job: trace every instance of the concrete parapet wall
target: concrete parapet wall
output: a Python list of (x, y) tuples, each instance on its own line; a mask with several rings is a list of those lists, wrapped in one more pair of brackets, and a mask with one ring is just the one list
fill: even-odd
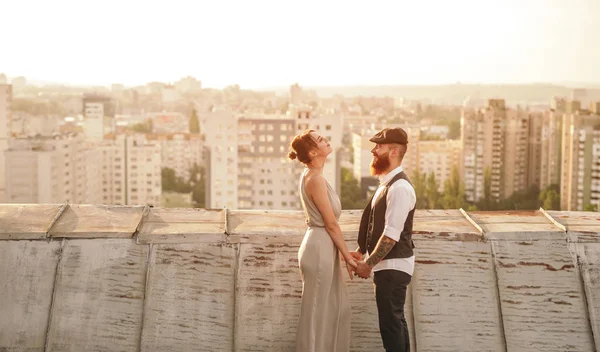
[[(293, 351), (302, 288), (296, 252), (306, 229), (301, 212), (226, 210), (168, 209), (141, 207), (66, 205), (0, 205), (0, 351)], [(415, 215), (414, 235), (417, 264), (405, 306), (414, 351), (600, 351), (600, 217), (597, 213), (540, 211), (467, 213), (461, 210), (418, 210)], [(371, 280), (347, 279), (352, 310), (352, 351), (382, 350)], [(344, 211), (339, 222), (348, 244), (353, 250), (361, 211)]]

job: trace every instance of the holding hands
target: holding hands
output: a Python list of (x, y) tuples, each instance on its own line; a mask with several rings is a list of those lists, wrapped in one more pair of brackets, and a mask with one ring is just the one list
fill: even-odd
[(351, 279), (353, 279), (353, 275), (365, 279), (369, 278), (371, 274), (372, 269), (363, 259), (363, 254), (357, 251), (349, 252), (351, 258), (346, 258), (346, 267)]

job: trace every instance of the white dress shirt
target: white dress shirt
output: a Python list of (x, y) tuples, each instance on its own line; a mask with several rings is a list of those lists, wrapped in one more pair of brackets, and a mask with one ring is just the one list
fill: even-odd
[[(415, 190), (409, 182), (403, 179), (399, 179), (389, 187), (387, 195), (386, 202), (385, 226), (382, 234), (396, 241), (399, 241), (405, 222), (410, 211), (415, 208), (416, 202), (416, 197)], [(373, 269), (373, 271), (388, 270), (397, 270), (402, 271), (412, 276), (414, 271), (415, 257), (414, 255), (408, 258), (394, 258), (381, 260)], [(386, 175), (380, 177), (380, 186), (376, 191), (371, 204), (372, 209), (380, 193), (384, 190), (384, 186), (388, 184), (396, 175), (403, 171), (402, 166), (399, 166)]]

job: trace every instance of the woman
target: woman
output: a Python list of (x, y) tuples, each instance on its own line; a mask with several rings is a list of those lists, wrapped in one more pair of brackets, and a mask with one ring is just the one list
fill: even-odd
[(299, 180), (299, 192), (308, 227), (298, 252), (299, 265), (303, 283), (301, 310), (296, 341), (296, 352), (348, 352), (350, 343), (350, 310), (346, 286), (343, 280), (340, 259), (340, 252), (346, 263), (348, 272), (352, 280), (352, 269), (356, 268), (356, 262), (351, 255), (343, 238), (338, 221), (341, 211), (340, 199), (323, 176), (323, 168), (327, 157), (332, 151), (329, 142), (312, 129), (296, 136), (291, 143), (290, 159), (297, 159), (306, 166)]

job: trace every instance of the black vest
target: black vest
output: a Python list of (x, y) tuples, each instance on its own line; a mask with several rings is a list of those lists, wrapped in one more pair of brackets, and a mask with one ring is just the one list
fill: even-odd
[[(383, 232), (385, 225), (385, 215), (387, 207), (386, 199), (389, 188), (392, 184), (400, 179), (410, 182), (405, 172), (401, 172), (386, 184), (376, 201), (373, 209), (371, 208), (372, 198), (368, 203), (364, 210), (359, 228), (358, 243), (362, 254), (373, 252)], [(399, 240), (387, 255), (382, 259), (403, 258), (407, 258), (413, 256), (413, 248), (415, 248), (412, 238), (412, 231), (415, 208), (413, 208), (408, 214)]]

